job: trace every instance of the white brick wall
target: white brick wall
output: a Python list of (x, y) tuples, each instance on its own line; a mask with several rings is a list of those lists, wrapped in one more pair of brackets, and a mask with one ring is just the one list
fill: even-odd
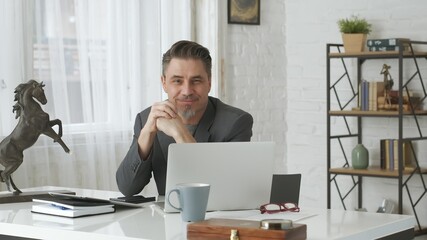
[[(255, 120), (253, 141), (275, 141), (277, 145), (277, 172), (299, 172), (303, 174), (301, 197), (301, 205), (309, 207), (326, 207), (326, 188), (327, 184), (326, 167), (326, 43), (342, 43), (341, 37), (336, 23), (339, 18), (348, 17), (354, 14), (368, 19), (373, 25), (373, 31), (368, 38), (408, 37), (414, 40), (427, 41), (427, 13), (427, 2), (422, 0), (406, 1), (393, 0), (389, 1), (382, 0), (374, 1), (363, 0), (358, 1), (274, 0), (261, 2), (261, 26), (228, 25), (227, 32), (228, 36), (226, 61), (227, 101), (252, 113)], [(388, 179), (364, 178), (364, 204), (368, 211), (375, 211), (385, 196), (397, 201), (397, 181)], [(373, 156), (378, 156), (377, 139), (375, 132), (391, 137), (397, 134), (397, 124), (392, 120), (371, 119), (364, 124), (366, 134), (365, 141)], [(370, 64), (364, 76), (382, 79), (379, 73), (382, 62)], [(427, 226), (427, 212), (420, 210), (418, 214)], [(333, 197), (333, 208), (342, 208), (335, 193)], [(420, 159), (422, 167), (427, 167), (426, 157)], [(405, 203), (404, 212), (413, 213)], [(419, 206), (427, 206), (426, 196)], [(351, 147), (356, 143), (350, 142), (348, 146)], [(356, 201), (355, 194), (350, 201)], [(405, 191), (403, 199), (407, 199)], [(415, 183), (416, 187), (422, 183)]]
[(286, 81), (285, 26), (285, 5), (284, 1), (262, 1), (261, 6), (261, 26), (247, 25), (240, 25), (232, 24), (228, 25), (228, 40), (226, 46), (226, 100), (231, 104), (246, 110), (250, 112), (254, 118), (254, 129), (253, 141), (273, 141), (277, 143), (277, 172), (284, 172), (284, 163), (282, 160), (286, 150), (285, 145), (285, 134), (287, 127), (285, 118), (287, 101)]

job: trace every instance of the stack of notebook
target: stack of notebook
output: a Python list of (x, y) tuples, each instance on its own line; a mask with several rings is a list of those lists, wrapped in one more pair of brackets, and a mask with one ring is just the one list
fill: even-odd
[(33, 202), (42, 204), (34, 204), (32, 207), (32, 213), (39, 213), (53, 215), (73, 218), (78, 217), (92, 215), (102, 214), (115, 212), (114, 204), (107, 200), (97, 199), (90, 199), (64, 198), (34, 198)]

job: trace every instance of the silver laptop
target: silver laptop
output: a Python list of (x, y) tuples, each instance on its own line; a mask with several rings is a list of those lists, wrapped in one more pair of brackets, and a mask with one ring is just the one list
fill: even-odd
[[(170, 144), (168, 151), (168, 161), (166, 183), (166, 195), (176, 184), (193, 182), (208, 183), (211, 185), (207, 209), (208, 211), (221, 210), (234, 210), (257, 209), (261, 205), (269, 202), (275, 152), (275, 144), (272, 142), (228, 142), (214, 143), (198, 143)], [(164, 206), (164, 212), (177, 212), (166, 202)], [(175, 192), (171, 196), (171, 201), (174, 205), (179, 206)]]

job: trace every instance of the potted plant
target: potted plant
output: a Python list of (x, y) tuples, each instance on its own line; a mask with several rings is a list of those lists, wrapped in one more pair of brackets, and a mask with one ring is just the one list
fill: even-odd
[(371, 24), (366, 21), (366, 19), (357, 17), (353, 15), (349, 18), (339, 19), (337, 23), (342, 34), (345, 52), (355, 53), (356, 52), (363, 52), (364, 50), (367, 36), (371, 31)]

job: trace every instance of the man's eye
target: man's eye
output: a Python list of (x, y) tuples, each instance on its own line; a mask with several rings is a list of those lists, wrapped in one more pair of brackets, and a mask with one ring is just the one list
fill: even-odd
[(182, 81), (179, 79), (174, 79), (173, 78), (172, 83), (178, 84)]

